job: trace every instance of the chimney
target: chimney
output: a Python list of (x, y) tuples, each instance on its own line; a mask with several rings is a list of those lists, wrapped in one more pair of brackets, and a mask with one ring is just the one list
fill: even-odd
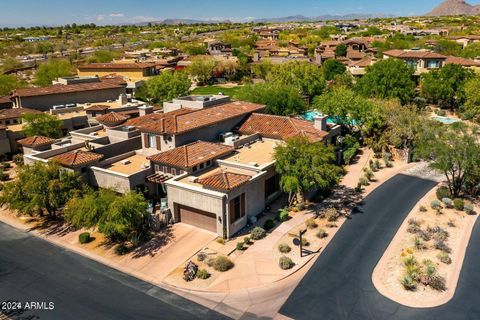
[(151, 106), (143, 105), (138, 107), (139, 112), (139, 116), (145, 116), (145, 115), (153, 113), (153, 107)]
[(260, 54), (259, 52), (255, 52), (253, 55), (253, 61), (255, 62), (259, 62), (260, 60)]
[(127, 95), (122, 93), (122, 94), (119, 95), (118, 102), (122, 105), (124, 105), (128, 103), (128, 100)]
[(328, 116), (324, 115), (319, 115), (314, 118), (314, 127), (318, 130), (324, 131), (328, 131), (327, 122), (327, 120)]

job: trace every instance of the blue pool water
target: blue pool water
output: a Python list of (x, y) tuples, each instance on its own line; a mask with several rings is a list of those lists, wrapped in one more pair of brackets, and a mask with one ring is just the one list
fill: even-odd
[[(317, 111), (309, 111), (302, 115), (302, 117), (303, 119), (309, 121), (314, 121), (314, 118), (319, 115), (321, 115), (321, 113)], [(327, 124), (332, 125), (338, 124), (337, 123), (334, 117), (328, 117), (327, 120)], [(354, 119), (351, 124), (356, 125), (356, 121)]]
[(461, 121), (458, 119), (446, 117), (435, 116), (437, 117), (433, 117), (433, 120), (440, 122), (444, 124), (451, 124)]

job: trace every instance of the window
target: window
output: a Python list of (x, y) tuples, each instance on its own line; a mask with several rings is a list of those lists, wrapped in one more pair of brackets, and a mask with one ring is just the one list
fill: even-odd
[(267, 198), (280, 190), (280, 186), (279, 181), (280, 181), (280, 177), (277, 173), (276, 175), (270, 178), (265, 181), (265, 198)]
[(201, 163), (199, 166), (199, 168), (200, 170), (204, 168), (204, 163)]
[(197, 166), (193, 166), (192, 171), (192, 172), (196, 172), (197, 170)]
[(7, 125), (11, 124), (10, 123), (10, 120), (6, 120), (5, 123)]
[(94, 111), (92, 114), (92, 117), (96, 117), (96, 113)]
[(177, 170), (174, 168), (171, 169), (171, 174), (175, 176), (177, 174)]
[(427, 63), (427, 68), (430, 69), (435, 69), (440, 67), (440, 64), (438, 60), (428, 60)]
[(206, 166), (210, 166), (211, 164), (211, 160), (208, 160), (206, 164)]
[(230, 223), (233, 223), (245, 216), (245, 194), (241, 194), (241, 195), (231, 200), (229, 205), (230, 213)]
[(156, 148), (157, 146), (156, 136), (154, 135), (149, 134), (148, 137), (149, 147), (152, 148)]

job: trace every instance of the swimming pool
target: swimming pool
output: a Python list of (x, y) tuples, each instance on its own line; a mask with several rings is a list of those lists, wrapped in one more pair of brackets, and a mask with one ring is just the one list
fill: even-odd
[[(309, 111), (305, 113), (302, 116), (303, 119), (309, 121), (314, 121), (314, 118), (320, 115), (321, 115), (321, 113), (317, 111)], [(338, 123), (340, 121), (336, 121), (335, 117), (328, 117), (327, 120), (327, 124), (332, 125), (334, 125)], [(355, 125), (356, 125), (356, 121), (354, 120), (352, 120), (352, 124)]]
[(461, 121), (461, 120), (453, 118), (437, 116), (436, 116), (432, 118), (434, 120), (440, 122), (444, 124), (452, 124)]

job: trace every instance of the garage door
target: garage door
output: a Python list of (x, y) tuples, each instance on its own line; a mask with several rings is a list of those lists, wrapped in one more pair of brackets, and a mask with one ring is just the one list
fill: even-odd
[(204, 229), (214, 232), (218, 231), (216, 230), (216, 215), (212, 213), (192, 208), (176, 204), (178, 212), (179, 221), (183, 223), (189, 224)]

